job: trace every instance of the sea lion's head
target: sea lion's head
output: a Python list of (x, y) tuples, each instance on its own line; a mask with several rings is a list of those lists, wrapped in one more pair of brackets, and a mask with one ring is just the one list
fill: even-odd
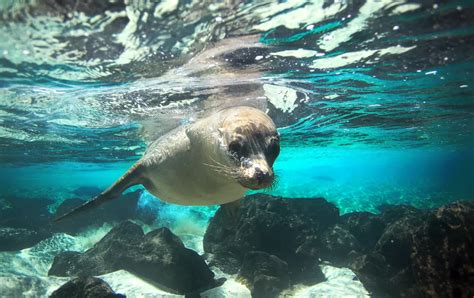
[(274, 182), (275, 176), (273, 170), (273, 165), (280, 152), (280, 138), (275, 125), (269, 116), (257, 109), (248, 107), (231, 108), (226, 114), (220, 130), (222, 139), (222, 145), (233, 168), (232, 177), (238, 181), (244, 187), (250, 189), (259, 189), (271, 187)]

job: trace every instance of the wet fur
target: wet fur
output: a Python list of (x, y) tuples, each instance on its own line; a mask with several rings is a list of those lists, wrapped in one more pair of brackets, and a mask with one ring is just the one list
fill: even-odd
[(229, 203), (240, 199), (251, 186), (245, 185), (245, 179), (252, 181), (243, 171), (252, 168), (243, 166), (231, 156), (228, 150), (228, 144), (237, 137), (246, 139), (252, 151), (250, 158), (273, 174), (271, 167), (273, 163), (268, 165), (262, 147), (268, 138), (275, 138), (277, 134), (275, 126), (271, 119), (265, 114), (257, 109), (249, 107), (234, 107), (222, 110), (209, 117), (200, 120), (195, 123), (177, 128), (153, 142), (140, 160), (134, 165), (108, 189), (95, 198), (69, 213), (56, 219), (58, 221), (97, 206), (109, 200), (115, 199), (124, 191), (131, 186), (141, 184), (152, 194), (167, 202), (182, 205), (220, 205)]

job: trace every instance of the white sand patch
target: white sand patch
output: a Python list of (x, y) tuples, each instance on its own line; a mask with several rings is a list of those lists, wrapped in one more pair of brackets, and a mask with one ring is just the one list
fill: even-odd
[(226, 282), (220, 287), (215, 288), (201, 293), (201, 297), (206, 298), (225, 298), (229, 297), (234, 298), (240, 297), (244, 298), (251, 297), (251, 293), (249, 289), (244, 285), (236, 280), (236, 275), (231, 275), (224, 273), (218, 268), (212, 266), (211, 270), (216, 274), (216, 279), (221, 278), (226, 278)]
[(110, 285), (110, 286), (116, 293), (125, 294), (127, 298), (154, 297), (182, 297), (182, 296), (169, 293), (161, 290), (155, 287), (151, 284), (128, 272), (124, 270), (119, 270), (111, 273), (99, 276), (97, 277), (102, 279)]
[(357, 278), (354, 272), (347, 268), (339, 268), (327, 265), (322, 265), (321, 268), (327, 280), (327, 281), (319, 283), (315, 285), (307, 287), (305, 286), (298, 286), (289, 294), (294, 297), (370, 297), (369, 294), (362, 284)]

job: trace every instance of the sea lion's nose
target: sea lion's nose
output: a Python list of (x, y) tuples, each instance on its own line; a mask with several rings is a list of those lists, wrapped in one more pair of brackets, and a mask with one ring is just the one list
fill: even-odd
[(255, 171), (256, 178), (259, 184), (260, 184), (265, 181), (268, 177), (269, 176), (268, 172), (266, 172), (262, 171), (258, 166), (257, 168), (256, 166)]

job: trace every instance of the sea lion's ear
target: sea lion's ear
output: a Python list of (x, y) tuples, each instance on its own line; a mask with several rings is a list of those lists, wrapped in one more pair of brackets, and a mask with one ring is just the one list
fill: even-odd
[(190, 124), (185, 127), (185, 132), (191, 143), (191, 144), (195, 144), (203, 142), (202, 141), (202, 136), (201, 138), (202, 133), (200, 127), (195, 124)]
[(219, 136), (221, 136), (222, 137), (224, 133), (224, 129), (222, 128), (218, 128), (217, 131), (218, 129)]
[(196, 138), (196, 134), (192, 126), (190, 125), (186, 125), (185, 128), (185, 132), (188, 138), (191, 140)]

